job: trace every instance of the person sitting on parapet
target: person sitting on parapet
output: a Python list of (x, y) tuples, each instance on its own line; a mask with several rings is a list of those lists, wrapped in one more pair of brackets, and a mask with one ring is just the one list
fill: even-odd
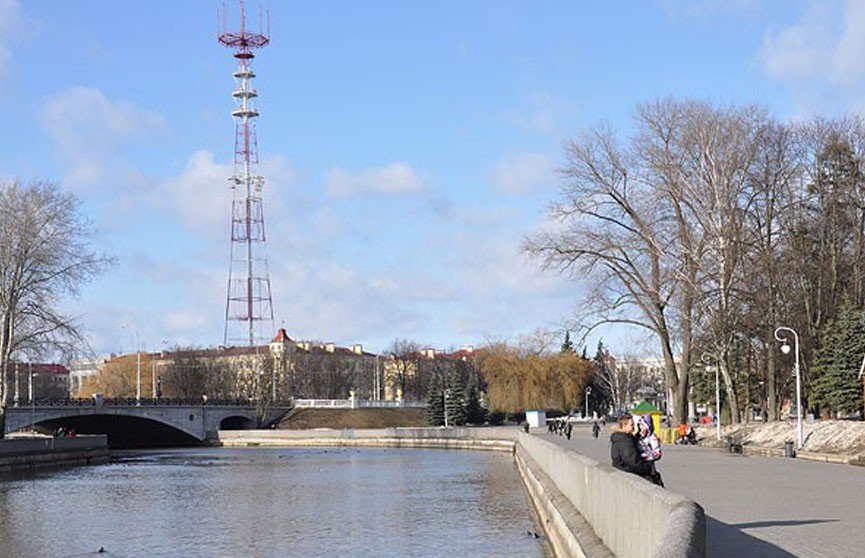
[(642, 459), (638, 447), (637, 440), (634, 435), (634, 420), (630, 414), (624, 414), (619, 419), (618, 427), (614, 427), (610, 438), (611, 444), (611, 455), (612, 465), (617, 469), (635, 474), (651, 480), (652, 470), (651, 465)]
[(637, 443), (642, 460), (650, 464), (651, 470), (650, 480), (654, 483), (660, 486), (664, 486), (660, 473), (657, 472), (656, 463), (662, 456), (660, 440), (654, 432), (654, 424), (651, 415), (644, 415), (642, 420), (638, 421), (638, 432), (636, 435)]

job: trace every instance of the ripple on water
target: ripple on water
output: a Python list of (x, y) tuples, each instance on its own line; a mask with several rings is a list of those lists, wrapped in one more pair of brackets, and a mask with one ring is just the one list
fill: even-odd
[(540, 541), (525, 534), (540, 530), (531, 517), (530, 506), (510, 455), (493, 452), (430, 450), (338, 448), (207, 448), (119, 454), (109, 465), (82, 468), (0, 483), (0, 538), (3, 556), (68, 557), (105, 547), (109, 556), (261, 557), (358, 555), (383, 557), (498, 556), (543, 557)]

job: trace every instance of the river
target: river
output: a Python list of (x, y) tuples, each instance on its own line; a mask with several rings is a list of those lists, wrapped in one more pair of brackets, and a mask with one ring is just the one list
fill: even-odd
[(85, 556), (134, 557), (507, 557), (548, 557), (543, 539), (528, 534), (540, 531), (510, 453), (443, 450), (344, 448), (203, 448), (117, 454), (108, 465), (77, 468), (0, 481), (0, 556), (62, 558)]

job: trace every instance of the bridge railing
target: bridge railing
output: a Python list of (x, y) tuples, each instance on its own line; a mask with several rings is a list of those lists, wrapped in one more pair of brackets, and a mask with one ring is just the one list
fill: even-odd
[[(221, 399), (209, 398), (143, 398), (139, 400), (131, 398), (53, 398), (51, 399), (36, 399), (31, 402), (21, 402), (16, 406), (20, 408), (41, 407), (97, 407), (101, 406), (114, 407), (145, 406), (198, 406), (202, 405), (219, 406), (256, 407), (257, 401), (244, 398)], [(292, 407), (292, 401), (272, 401), (268, 405), (274, 407)]]
[[(36, 399), (31, 402), (20, 402), (14, 407), (28, 409), (32, 407), (41, 408), (74, 407), (120, 407), (143, 406), (198, 406), (205, 405), (212, 406), (255, 407), (261, 403), (251, 399), (243, 398), (144, 398), (138, 400), (134, 398), (108, 398), (94, 397), (92, 398), (64, 398)], [(426, 408), (426, 402), (419, 401), (364, 400), (356, 398), (354, 399), (299, 399), (279, 400), (272, 402), (266, 402), (268, 407), (343, 408)]]
[(342, 408), (346, 409), (357, 408), (422, 408), (426, 407), (426, 403), (422, 401), (400, 401), (378, 400), (344, 399), (295, 399), (293, 402), (295, 407), (300, 408)]

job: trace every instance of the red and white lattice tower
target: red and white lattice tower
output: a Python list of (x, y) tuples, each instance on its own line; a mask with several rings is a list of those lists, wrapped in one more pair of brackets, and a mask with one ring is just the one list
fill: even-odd
[(232, 113), (235, 123), (234, 175), (229, 179), (233, 195), (231, 215), (231, 252), (227, 294), (224, 345), (246, 344), (253, 346), (268, 339), (273, 333), (273, 309), (265, 246), (265, 233), (262, 191), (264, 180), (260, 174), (255, 121), (259, 114), (254, 105), (257, 93), (253, 85), (255, 74), (252, 70), (253, 49), (265, 47), (269, 42), (269, 32), (250, 32), (246, 27), (246, 17), (243, 0), (240, 0), (240, 12), (239, 31), (228, 31), (224, 20), (218, 42), (233, 50), (238, 66), (234, 74), (236, 88), (233, 94), (236, 105)]

